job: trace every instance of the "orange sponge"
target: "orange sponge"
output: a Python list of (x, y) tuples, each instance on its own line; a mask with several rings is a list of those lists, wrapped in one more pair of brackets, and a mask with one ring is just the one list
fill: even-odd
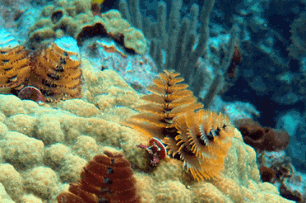
[(250, 145), (254, 148), (262, 151), (265, 150), (270, 151), (274, 151), (281, 150), (287, 147), (289, 143), (290, 137), (287, 131), (283, 129), (273, 129), (269, 127), (263, 127), (258, 123), (254, 121), (251, 119), (241, 119), (235, 121), (235, 125), (240, 131), (243, 136), (244, 142)]

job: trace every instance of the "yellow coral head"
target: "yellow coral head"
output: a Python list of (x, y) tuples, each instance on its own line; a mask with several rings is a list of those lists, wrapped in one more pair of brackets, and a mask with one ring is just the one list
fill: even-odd
[(103, 0), (92, 0), (92, 2), (97, 2), (95, 3), (101, 4), (105, 1)]

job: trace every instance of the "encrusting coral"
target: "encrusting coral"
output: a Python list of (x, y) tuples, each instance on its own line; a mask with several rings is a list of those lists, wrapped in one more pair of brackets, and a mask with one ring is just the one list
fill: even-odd
[(112, 203), (125, 203), (129, 202), (134, 203), (140, 203), (140, 196), (138, 196), (137, 191), (135, 184), (136, 180), (133, 176), (133, 171), (130, 163), (126, 160), (122, 154), (114, 153), (105, 150), (104, 155), (98, 155), (93, 158), (83, 170), (81, 174), (81, 181), (78, 183), (72, 183), (69, 188), (69, 192), (64, 192), (60, 194), (57, 198), (59, 203), (99, 203), (103, 202)]
[(287, 147), (289, 143), (289, 139), (290, 137), (287, 131), (283, 129), (273, 129), (269, 127), (263, 127), (258, 123), (248, 118), (244, 118), (246, 119), (240, 119), (235, 121), (235, 125), (240, 131), (243, 136), (245, 143), (249, 144), (250, 145), (256, 149), (260, 151), (266, 150), (267, 151), (276, 151), (281, 150)]
[[(147, 88), (154, 94), (142, 96), (142, 99), (151, 103), (135, 108), (141, 112), (141, 113), (132, 117), (126, 124), (149, 137), (156, 137), (162, 140), (165, 144), (169, 154), (173, 157), (178, 157), (184, 161), (184, 165), (196, 180), (202, 180), (217, 177), (224, 168), (224, 159), (231, 144), (226, 138), (233, 136), (233, 128), (226, 117), (222, 115), (200, 109), (203, 105), (197, 102), (191, 91), (187, 90), (188, 85), (180, 83), (185, 80), (179, 76), (177, 72), (164, 70), (164, 73), (160, 73), (160, 78), (153, 80), (155, 85)], [(198, 110), (195, 114), (194, 110)]]
[(77, 30), (75, 37), (77, 41), (81, 44), (83, 40), (89, 37), (100, 35), (106, 35), (111, 36), (115, 40), (120, 43), (124, 45), (127, 50), (135, 52), (139, 54), (145, 54), (147, 50), (147, 42), (142, 32), (138, 30), (133, 27), (124, 19), (122, 17), (120, 12), (116, 10), (111, 10), (107, 12), (102, 14), (102, 17), (96, 16), (94, 20), (89, 23), (84, 25)]
[(56, 38), (60, 38), (66, 34), (72, 36), (77, 40), (80, 46), (85, 38), (101, 35), (106, 35), (111, 37), (117, 41), (123, 44), (125, 48), (139, 54), (145, 54), (148, 47), (146, 39), (141, 31), (133, 27), (124, 19), (122, 17), (119, 11), (115, 10), (111, 10), (101, 15), (94, 15), (91, 9), (91, 0), (75, 0), (71, 1), (61, 0), (57, 0), (54, 4), (45, 6), (41, 13), (40, 18), (29, 30), (29, 45), (34, 48), (41, 44), (45, 44)]

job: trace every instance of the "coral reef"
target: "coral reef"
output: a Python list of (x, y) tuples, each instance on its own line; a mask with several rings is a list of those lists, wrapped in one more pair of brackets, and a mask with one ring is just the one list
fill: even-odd
[(77, 203), (90, 202), (94, 203), (103, 202), (113, 203), (126, 202), (140, 203), (140, 196), (137, 195), (137, 190), (135, 186), (136, 179), (133, 176), (133, 171), (130, 163), (126, 160), (122, 154), (114, 153), (105, 150), (104, 155), (98, 155), (93, 158), (87, 165), (83, 170), (81, 174), (81, 182), (74, 184), (70, 184), (69, 191), (61, 193), (57, 198), (59, 203), (67, 203), (72, 202)]
[(142, 32), (132, 27), (127, 21), (122, 18), (120, 13), (114, 9), (100, 15), (94, 15), (91, 9), (91, 0), (75, 0), (73, 1), (57, 1), (52, 5), (45, 6), (41, 13), (40, 18), (29, 30), (29, 43), (30, 47), (35, 48), (42, 44), (46, 44), (55, 38), (60, 38), (66, 35), (72, 36), (78, 41), (79, 46), (86, 38), (96, 36), (109, 36), (111, 37), (120, 43), (124, 44), (125, 48), (133, 51), (139, 54), (144, 54), (147, 50), (147, 42), (142, 33)]
[[(201, 1), (197, 3), (193, 3), (192, 6), (186, 6), (187, 1), (178, 0), (171, 3), (163, 1), (155, 1), (156, 4), (154, 14), (150, 15), (149, 12), (144, 13), (140, 12), (143, 9), (138, 4), (151, 4), (147, 2), (145, 3), (138, 0), (132, 1), (120, 0), (118, 5), (122, 16), (137, 28), (142, 30), (145, 35), (150, 41), (150, 48), (149, 53), (154, 60), (159, 71), (166, 69), (174, 69), (183, 75), (187, 84), (188, 84), (196, 97), (202, 98), (202, 92), (211, 88), (202, 102), (207, 109), (214, 96), (221, 93), (220, 88), (224, 91), (234, 84), (236, 77), (229, 82), (224, 80), (228, 77), (225, 69), (228, 69), (229, 75), (234, 76), (239, 72), (234, 68), (240, 60), (236, 49), (240, 30), (234, 21), (229, 27), (233, 27), (229, 32), (218, 28), (217, 37), (212, 37), (208, 33), (212, 32), (211, 27), (207, 24), (214, 25), (210, 20), (210, 15), (213, 10), (215, 2), (214, 0)], [(220, 72), (222, 73), (215, 77), (212, 83), (212, 78), (208, 77), (207, 68), (199, 65), (204, 59), (206, 62), (214, 60), (215, 64), (211, 63), (205, 65), (210, 66), (215, 65), (213, 72)], [(208, 49), (210, 42), (217, 43), (222, 46), (223, 52), (218, 52), (211, 53)], [(155, 21), (151, 19), (156, 14)], [(171, 13), (167, 16), (169, 12), (169, 5)], [(150, 13), (154, 8), (153, 6)]]
[[(292, 202), (281, 197), (275, 186), (269, 183), (261, 183), (256, 161), (256, 153), (252, 148), (244, 143), (241, 135), (238, 130), (234, 129), (234, 137), (230, 138), (232, 145), (229, 149), (224, 162), (226, 170), (222, 171), (218, 180), (211, 180), (198, 182), (193, 180), (184, 172), (183, 163), (179, 160), (166, 158), (161, 161), (154, 171), (149, 173), (144, 171), (148, 166), (145, 151), (136, 147), (137, 144), (148, 143), (149, 139), (139, 132), (124, 126), (122, 122), (137, 113), (132, 109), (144, 103), (139, 96), (115, 71), (107, 70), (97, 72), (87, 59), (82, 59), (82, 67), (84, 79), (84, 91), (80, 99), (71, 99), (44, 106), (40, 106), (32, 101), (22, 100), (12, 95), (0, 95), (0, 190), (0, 202), (21, 202), (26, 203), (35, 202), (40, 203), (45, 202), (56, 203), (58, 195), (63, 191), (67, 191), (70, 185), (66, 182), (77, 183), (84, 166), (96, 155), (103, 154), (104, 151), (116, 151), (124, 154), (126, 158), (132, 165), (136, 181), (136, 187), (143, 202), (155, 203), (160, 202), (170, 203), (175, 202), (247, 202), (264, 201), (268, 203), (287, 203)], [(7, 143), (12, 143), (9, 151), (3, 150)], [(18, 167), (21, 161), (24, 168)], [(32, 156), (23, 156), (27, 154)]]
[(291, 110), (286, 113), (287, 115), (280, 117), (278, 122), (279, 126), (288, 129), (288, 131), (290, 135), (290, 145), (289, 145), (287, 150), (286, 150), (291, 159), (293, 164), (299, 172), (300, 171), (306, 174), (306, 150), (304, 146), (305, 146), (306, 142), (305, 136), (306, 124), (305, 126), (306, 120), (306, 115), (305, 113), (301, 114), (297, 111)]
[(259, 168), (262, 181), (265, 182), (269, 182), (277, 186), (279, 189), (281, 196), (282, 196), (290, 200), (293, 200), (299, 202), (303, 202), (303, 197), (300, 191), (304, 190), (303, 189), (295, 187), (293, 187), (292, 181), (294, 178), (297, 179), (294, 183), (301, 182), (301, 180), (299, 182), (298, 178), (300, 179), (302, 178), (295, 174), (295, 171), (290, 158), (283, 155), (283, 156), (278, 158), (276, 157), (269, 161), (266, 161), (265, 158), (267, 159), (263, 154), (260, 159), (264, 159), (260, 160), (261, 164), (260, 168)]
[(139, 54), (145, 54), (147, 50), (147, 43), (145, 38), (142, 32), (130, 26), (128, 22), (122, 18), (120, 12), (116, 10), (111, 10), (102, 14), (101, 18), (97, 16), (95, 17), (94, 21), (87, 24), (80, 28), (82, 29), (77, 31), (75, 35), (74, 35), (80, 45), (83, 40), (89, 37), (96, 35), (103, 35), (107, 34), (120, 43), (123, 44), (126, 49), (133, 51)]
[(91, 61), (91, 63), (97, 67), (97, 70), (102, 70), (102, 71), (107, 69), (114, 70), (122, 77), (136, 90), (142, 93), (148, 93), (146, 87), (150, 85), (153, 78), (157, 75), (156, 70), (156, 66), (154, 62), (148, 53), (142, 55), (136, 54), (132, 54), (126, 51), (122, 45), (115, 43), (112, 39), (108, 38), (93, 38), (85, 41), (81, 49), (81, 53), (82, 57), (87, 58)]
[[(139, 190), (146, 202), (201, 202), (205, 195), (207, 201), (227, 202), (268, 201), (280, 202), (277, 192), (270, 184), (261, 184), (255, 174), (259, 171), (249, 169), (258, 167), (252, 162), (254, 158), (252, 150), (243, 144), (240, 133), (235, 130), (234, 138), (227, 138), (232, 144), (223, 160), (227, 170), (222, 170), (218, 181), (212, 180), (195, 183), (182, 170), (183, 163), (177, 160), (165, 158), (159, 160), (158, 167), (151, 173), (143, 173), (147, 160), (143, 158), (145, 152), (134, 145), (149, 142), (148, 138), (142, 137), (140, 133), (124, 127), (121, 122), (127, 117), (135, 113), (132, 109), (143, 102), (138, 101), (138, 95), (125, 84), (118, 82), (122, 78), (107, 80), (112, 71), (107, 70), (101, 75), (99, 70), (95, 72), (96, 76), (84, 68), (91, 81), (86, 81), (82, 94), (75, 94), (81, 99), (74, 99), (53, 104), (40, 106), (28, 101), (21, 101), (11, 96), (0, 96), (0, 127), (1, 145), (0, 156), (1, 172), (5, 171), (1, 177), (0, 191), (1, 202), (54, 202), (57, 195), (68, 188), (66, 182), (76, 181), (82, 168), (94, 155), (99, 154), (108, 147), (123, 152), (131, 162), (137, 178)], [(134, 26), (143, 29), (153, 37), (150, 50), (157, 63), (173, 68), (190, 66), (197, 69), (192, 69), (191, 76), (197, 76), (190, 84), (195, 82), (211, 83), (201, 80), (208, 76), (199, 67), (195, 59), (201, 59), (197, 55), (206, 55), (205, 45), (210, 36), (219, 35), (225, 30), (222, 20), (229, 28), (237, 22), (243, 30), (239, 38), (244, 38), (241, 49), (243, 56), (243, 69), (239, 72), (235, 68), (234, 73), (242, 74), (242, 79), (247, 81), (241, 87), (250, 87), (255, 90), (254, 99), (256, 105), (260, 105), (259, 100), (265, 97), (280, 104), (293, 104), (303, 102), (305, 85), (302, 61), (306, 61), (304, 56), (303, 37), (299, 32), (303, 30), (303, 20), (305, 16), (301, 11), (300, 2), (287, 2), (285, 7), (280, 3), (276, 8), (283, 14), (293, 10), (292, 14), (281, 18), (265, 8), (278, 4), (274, 0), (262, 4), (255, 1), (240, 3), (236, 0), (230, 7), (213, 1), (205, 1), (201, 14), (200, 37), (196, 32), (199, 6), (194, 4), (188, 14), (181, 0), (173, 2), (171, 12), (168, 21), (166, 3), (160, 0), (157, 23), (153, 23), (147, 18), (140, 19), (142, 15), (138, 6), (140, 0), (130, 0), (131, 13), (126, 12), (122, 14), (134, 21)], [(98, 31), (104, 35), (112, 35), (120, 43), (125, 45), (123, 32), (107, 32), (104, 26), (108, 24), (95, 23), (95, 19), (103, 19), (102, 15), (94, 11), (88, 0), (55, 0), (53, 8), (49, 3), (40, 18), (45, 20), (46, 26), (36, 23), (36, 29), (29, 32), (31, 39), (29, 45), (33, 48), (43, 42), (66, 35), (75, 36), (77, 28), (81, 32), (79, 43), (92, 35), (87, 35), (86, 31)], [(4, 27), (8, 26), (19, 33), (27, 33), (28, 26), (33, 23), (27, 17), (33, 20), (37, 10), (23, 7), (30, 1), (13, 1), (4, 0), (1, 9), (0, 24)], [(22, 82), (23, 76), (6, 70), (0, 74), (10, 73), (13, 77), (3, 77), (6, 81), (0, 92), (12, 89), (18, 92), (23, 86), (24, 82), (11, 85), (16, 79)], [(279, 18), (290, 31), (289, 24), (295, 20), (291, 27), (291, 32), (279, 33)], [(46, 76), (50, 83), (44, 84), (44, 91), (47, 95), (55, 82)], [(290, 60), (285, 49), (290, 43), (290, 38), (294, 41), (289, 54), (298, 60)], [(205, 138), (209, 139), (219, 130), (212, 130), (200, 139), (204, 144)], [(218, 92), (218, 78), (209, 78), (216, 83), (214, 92)], [(181, 122), (185, 129), (191, 130), (195, 127)], [(203, 85), (193, 85), (198, 91), (194, 91), (197, 96)], [(146, 43), (136, 40), (142, 51)], [(271, 113), (284, 110), (275, 105)], [(188, 115), (182, 114), (175, 117), (188, 120)], [(115, 23), (120, 21), (116, 13), (112, 13)], [(214, 29), (216, 21), (221, 26), (221, 30)], [(303, 133), (297, 132), (297, 140), (303, 138)], [(293, 149), (297, 152), (302, 146), (302, 142)], [(283, 194), (290, 196), (286, 188), (282, 187)], [(158, 154), (153, 150), (153, 163)], [(161, 53), (162, 47), (167, 55), (167, 59)], [(211, 13), (212, 17), (209, 29), (207, 28)], [(125, 0), (121, 0), (119, 5), (127, 4)], [(167, 20), (170, 32), (166, 33)], [(246, 99), (250, 98), (237, 89)], [(271, 20), (277, 16), (277, 24)], [(48, 36), (42, 42), (40, 36)], [(106, 47), (105, 50), (111, 52), (112, 48)], [(93, 128), (100, 129), (91, 134)], [(167, 171), (177, 172), (174, 176)], [(22, 42), (24, 36), (17, 37)], [(235, 176), (237, 168), (240, 176)], [(262, 116), (268, 120), (273, 120), (266, 116)], [(266, 99), (261, 105), (266, 106)], [(182, 137), (189, 137), (184, 132)], [(245, 148), (249, 153), (242, 153)], [(226, 11), (220, 15), (219, 10)], [(111, 125), (117, 126), (108, 130)], [(181, 21), (180, 14), (185, 17)], [(87, 61), (83, 66), (89, 66)], [(134, 71), (128, 67), (127, 71)], [(47, 52), (42, 51), (41, 56)], [(190, 149), (195, 146), (188, 145)], [(235, 35), (230, 36), (235, 40)], [(222, 125), (220, 130), (225, 130)], [(105, 87), (110, 84), (111, 88)], [(153, 11), (148, 10), (147, 14)], [(9, 173), (9, 178), (5, 177)], [(196, 184), (200, 184), (198, 189)]]
[(49, 42), (55, 38), (60, 38), (64, 36), (65, 32), (72, 36), (74, 35), (78, 25), (88, 22), (94, 17), (90, 9), (91, 5), (90, 0), (84, 1), (75, 0), (77, 1), (57, 1), (52, 5), (46, 5), (41, 12), (40, 18), (29, 30), (29, 42), (31, 47), (35, 48), (40, 46), (40, 44), (45, 44)]

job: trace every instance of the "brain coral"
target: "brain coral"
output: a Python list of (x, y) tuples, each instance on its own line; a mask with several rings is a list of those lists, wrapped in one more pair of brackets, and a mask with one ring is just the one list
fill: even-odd
[[(219, 178), (200, 182), (194, 181), (185, 173), (182, 161), (169, 158), (161, 161), (156, 169), (151, 172), (144, 172), (149, 166), (146, 160), (146, 153), (135, 145), (142, 143), (146, 143), (150, 140), (138, 132), (122, 125), (123, 121), (128, 117), (137, 113), (132, 109), (141, 104), (138, 94), (114, 71), (108, 70), (97, 72), (87, 61), (83, 59), (84, 87), (82, 98), (63, 101), (56, 104), (41, 106), (32, 101), (22, 100), (12, 95), (0, 95), (0, 202), (19, 203), (41, 202), (56, 203), (56, 198), (62, 191), (67, 191), (69, 186), (67, 182), (76, 182), (79, 178), (83, 167), (96, 155), (107, 151), (123, 153), (132, 165), (137, 182), (136, 186), (143, 202), (153, 203), (194, 202), (249, 202), (282, 203), (291, 202), (281, 197), (273, 184), (261, 182), (256, 162), (255, 151), (244, 143), (241, 135), (238, 130), (234, 128), (234, 137), (229, 139), (233, 142), (225, 159), (225, 169)], [(9, 151), (4, 150), (4, 145)]]

